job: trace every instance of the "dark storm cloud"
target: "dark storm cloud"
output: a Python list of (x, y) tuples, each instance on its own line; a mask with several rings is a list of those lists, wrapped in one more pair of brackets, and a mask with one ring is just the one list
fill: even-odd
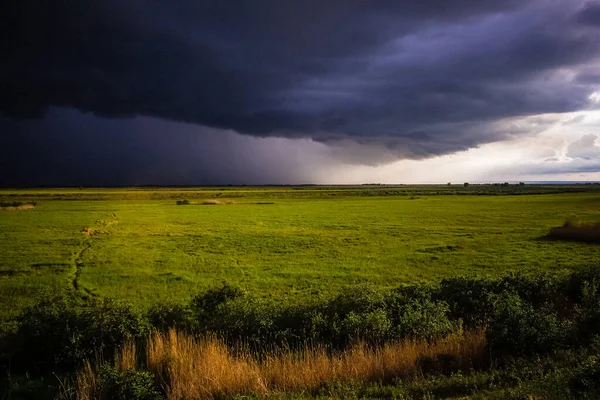
[(172, 122), (148, 117), (117, 119), (100, 118), (88, 113), (84, 114), (76, 110), (50, 108), (44, 120), (13, 121), (0, 116), (0, 132), (12, 132), (0, 137), (0, 187), (57, 186), (172, 185), (271, 184), (310, 183), (316, 179), (309, 169), (311, 164), (324, 165), (318, 145), (305, 141), (290, 146), (287, 139), (262, 139), (189, 124)]
[(594, 2), (588, 2), (578, 14), (578, 19), (581, 23), (592, 26), (600, 27), (600, 3)]
[[(258, 136), (307, 137), (326, 143), (361, 143), (380, 147), (397, 157), (420, 158), (458, 151), (503, 138), (511, 132), (486, 127), (487, 123), (517, 116), (573, 111), (587, 108), (594, 63), (600, 53), (597, 27), (599, 2), (536, 0), (483, 1), (479, 0), (335, 1), (157, 1), (77, 0), (45, 1), (24, 0), (5, 2), (0, 11), (3, 38), (0, 68), (0, 110), (14, 118), (41, 117), (49, 106), (74, 108), (108, 118), (143, 115), (225, 129)], [(564, 76), (564, 70), (575, 74), (587, 68), (576, 80)], [(364, 158), (377, 159), (375, 150)]]

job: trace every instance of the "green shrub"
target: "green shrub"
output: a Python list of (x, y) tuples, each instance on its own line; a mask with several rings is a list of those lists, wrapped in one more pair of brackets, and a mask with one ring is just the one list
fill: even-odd
[(80, 361), (91, 355), (91, 348), (85, 344), (87, 327), (81, 310), (62, 298), (47, 301), (26, 310), (19, 317), (19, 325), (17, 335), (22, 350), (19, 357), (34, 370), (57, 366), (72, 368)]
[(111, 299), (104, 299), (99, 301), (95, 301), (85, 309), (84, 314), (85, 321), (88, 325), (87, 340), (93, 345), (95, 349), (112, 349), (116, 346), (120, 345), (131, 339), (145, 337), (150, 331), (150, 325), (146, 317), (141, 313), (130, 306), (118, 302)]
[(537, 310), (531, 305), (522, 300), (518, 295), (510, 294), (501, 297), (497, 303), (494, 315), (490, 322), (486, 335), (492, 353), (497, 357), (516, 356), (529, 356), (535, 354), (544, 354), (564, 347), (569, 332), (570, 326), (567, 321), (561, 321), (553, 312), (544, 310)]
[(568, 385), (571, 392), (579, 398), (598, 398), (591, 394), (600, 395), (600, 359), (593, 355), (586, 360), (573, 372), (573, 376), (569, 380)]
[(306, 339), (313, 343), (333, 344), (334, 342), (339, 345), (342, 331), (342, 322), (337, 314), (329, 315), (320, 310), (314, 310), (308, 314), (307, 322), (306, 327), (307, 325)]
[(497, 279), (475, 278), (460, 277), (442, 280), (439, 290), (433, 297), (447, 302), (450, 308), (451, 318), (456, 319), (462, 319), (466, 326), (473, 327), (486, 325), (493, 316), (496, 302), (501, 295), (515, 294), (537, 308), (549, 306), (564, 306), (567, 300), (564, 291), (564, 282), (547, 274), (526, 275), (521, 273), (509, 273)]
[(111, 355), (116, 347), (130, 339), (143, 337), (149, 333), (150, 326), (144, 316), (130, 307), (111, 300), (91, 301), (83, 305), (75, 304), (62, 297), (43, 302), (26, 310), (18, 319), (19, 358), (31, 369), (45, 371), (55, 368), (71, 370), (84, 360), (91, 357), (96, 351)]
[(178, 304), (158, 304), (149, 309), (147, 314), (150, 325), (158, 330), (165, 331), (171, 328), (173, 328), (184, 331), (193, 331), (198, 329), (196, 320), (192, 311), (189, 306)]
[(581, 306), (576, 307), (573, 336), (574, 344), (585, 346), (592, 344), (595, 338), (597, 338), (600, 333), (600, 299), (596, 298), (589, 302), (588, 302)]
[(154, 377), (150, 372), (144, 371), (133, 370), (119, 371), (116, 367), (106, 364), (101, 368), (100, 375), (100, 385), (98, 399), (115, 400), (159, 400), (164, 399), (156, 389), (154, 385)]
[(243, 290), (225, 283), (224, 283), (222, 287), (210, 289), (206, 292), (200, 295), (193, 297), (190, 304), (191, 308), (197, 312), (195, 313), (212, 313), (222, 304), (226, 303), (228, 301), (237, 299), (244, 296)]
[[(9, 375), (0, 377), (0, 399), (13, 400), (55, 400), (56, 396), (58, 381), (48, 381), (47, 379), (39, 378), (32, 378), (29, 376), (16, 376), (8, 374)], [(11, 371), (2, 371), (6, 373)]]
[(345, 288), (340, 295), (328, 302), (325, 306), (326, 311), (330, 314), (338, 314), (342, 319), (351, 312), (358, 313), (363, 313), (372, 311), (385, 307), (385, 295), (384, 291), (375, 288), (371, 286), (359, 286), (353, 287)]
[(572, 273), (569, 277), (566, 283), (566, 288), (562, 289), (566, 292), (566, 295), (571, 302), (578, 304), (588, 302), (600, 293), (600, 267), (587, 267)]
[(205, 325), (209, 331), (216, 332), (223, 336), (231, 342), (243, 342), (255, 349), (264, 348), (277, 344), (280, 333), (276, 328), (275, 320), (279, 310), (275, 306), (254, 298), (246, 297), (242, 296), (235, 299), (222, 302), (217, 307), (204, 321)]
[(350, 312), (342, 322), (342, 329), (343, 333), (349, 340), (358, 339), (366, 341), (370, 343), (382, 343), (389, 339), (392, 333), (392, 323), (386, 312), (381, 309), (361, 314)]
[(546, 273), (525, 274), (521, 273), (508, 273), (497, 280), (495, 287), (496, 294), (516, 293), (520, 298), (536, 307), (551, 305), (555, 307), (560, 304), (563, 304), (565, 300), (564, 287), (564, 279), (560, 280)]
[(493, 315), (494, 307), (494, 303), (497, 297), (495, 281), (484, 279), (474, 278), (458, 277), (456, 278), (446, 279), (441, 282), (439, 290), (434, 297), (445, 302), (449, 305), (450, 316), (454, 319), (462, 319), (467, 327), (474, 327), (487, 324)]
[(411, 338), (431, 340), (441, 338), (449, 334), (462, 328), (462, 323), (460, 320), (452, 321), (448, 318), (449, 310), (447, 303), (439, 301), (424, 300), (422, 301), (414, 301), (407, 304), (395, 315), (392, 315), (392, 322), (394, 326), (394, 336), (397, 338)]

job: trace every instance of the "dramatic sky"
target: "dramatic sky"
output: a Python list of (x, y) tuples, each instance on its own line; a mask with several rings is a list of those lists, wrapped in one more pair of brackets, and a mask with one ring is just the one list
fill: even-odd
[(600, 180), (600, 0), (230, 0), (8, 0), (0, 5), (0, 138), (0, 186), (63, 185), (355, 183), (419, 183), (522, 180)]

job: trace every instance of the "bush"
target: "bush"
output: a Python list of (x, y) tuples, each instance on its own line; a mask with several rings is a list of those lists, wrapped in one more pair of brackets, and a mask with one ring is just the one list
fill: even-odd
[(56, 365), (68, 368), (74, 367), (78, 362), (91, 355), (91, 350), (85, 344), (85, 332), (87, 328), (81, 310), (61, 298), (41, 303), (37, 306), (26, 310), (19, 318), (19, 325), (17, 335), (22, 351), (20, 358), (34, 370), (48, 368)]
[(591, 356), (586, 360), (573, 372), (573, 376), (569, 380), (568, 385), (571, 392), (579, 398), (597, 398), (597, 397), (587, 396), (583, 397), (584, 394), (590, 395), (591, 393), (600, 394), (600, 360), (595, 356)]
[(445, 302), (449, 305), (450, 316), (454, 319), (462, 319), (467, 327), (475, 327), (487, 324), (493, 315), (494, 307), (494, 303), (497, 297), (497, 289), (494, 281), (483, 279), (458, 277), (460, 278), (445, 279), (441, 282), (439, 290), (434, 297)]
[(578, 306), (576, 309), (573, 334), (574, 344), (585, 346), (592, 344), (594, 339), (600, 334), (600, 299), (594, 299), (596, 300), (582, 306)]
[(562, 281), (548, 274), (540, 273), (534, 274), (510, 273), (496, 280), (496, 294), (516, 293), (520, 298), (536, 307), (547, 306), (558, 306), (566, 301), (564, 293), (564, 278)]
[(209, 289), (206, 293), (193, 297), (190, 303), (191, 308), (198, 314), (207, 313), (207, 314), (212, 313), (217, 310), (218, 307), (228, 301), (237, 299), (244, 296), (243, 290), (225, 283), (224, 283), (222, 287), (218, 288)]
[(85, 320), (89, 327), (87, 339), (93, 345), (95, 349), (109, 349), (111, 352), (114, 347), (122, 344), (131, 339), (145, 337), (150, 331), (150, 326), (148, 320), (144, 315), (133, 308), (110, 299), (106, 299), (93, 302), (84, 312)]
[(108, 364), (104, 364), (100, 372), (100, 381), (98, 399), (115, 400), (159, 400), (164, 399), (154, 386), (154, 377), (150, 372), (133, 370), (120, 371), (115, 367)]
[(351, 311), (342, 322), (343, 333), (349, 340), (358, 339), (363, 340), (369, 343), (382, 343), (389, 339), (392, 332), (392, 323), (386, 312), (382, 308), (368, 313), (360, 314)]
[(358, 313), (363, 313), (372, 311), (385, 307), (385, 295), (383, 291), (374, 288), (370, 286), (359, 286), (355, 287), (345, 288), (341, 294), (329, 302), (325, 305), (326, 311), (331, 314), (336, 313), (343, 319), (351, 312)]
[(576, 304), (581, 304), (587, 302), (597, 296), (600, 291), (600, 268), (596, 267), (589, 267), (572, 273), (566, 283), (566, 288), (563, 289), (566, 293), (567, 298), (572, 302)]
[(277, 343), (280, 333), (276, 328), (275, 319), (278, 313), (278, 309), (272, 305), (266, 303), (253, 298), (239, 297), (233, 300), (227, 300), (219, 304), (217, 308), (204, 320), (206, 329), (212, 332), (216, 332), (224, 336), (229, 342), (244, 342), (250, 346), (255, 350), (268, 347)]
[(159, 330), (164, 331), (173, 328), (183, 331), (193, 331), (198, 329), (197, 322), (192, 311), (189, 306), (178, 304), (158, 304), (149, 309), (148, 314), (148, 319), (151, 326)]
[(477, 327), (486, 325), (493, 316), (496, 302), (501, 295), (515, 294), (525, 301), (537, 308), (551, 306), (555, 307), (564, 306), (567, 300), (564, 290), (564, 282), (557, 279), (547, 274), (526, 275), (521, 273), (510, 273), (498, 279), (467, 278), (462, 277), (446, 279), (441, 282), (438, 292), (434, 294), (434, 298), (448, 302), (452, 319), (462, 319), (467, 327)]
[(448, 318), (449, 310), (447, 303), (439, 301), (423, 300), (425, 301), (413, 301), (405, 305), (397, 314), (392, 316), (395, 333), (394, 337), (401, 338), (411, 338), (432, 340), (444, 337), (453, 332), (462, 329), (462, 320), (452, 321)]
[(491, 350), (494, 355), (499, 357), (514, 356), (528, 356), (536, 354), (545, 354), (565, 347), (567, 337), (570, 327), (568, 322), (559, 320), (554, 313), (544, 310), (537, 310), (531, 305), (522, 300), (517, 294), (503, 295), (497, 303), (495, 312), (487, 331), (486, 336)]
[(28, 309), (19, 317), (17, 336), (20, 343), (20, 360), (34, 370), (47, 371), (55, 367), (61, 370), (71, 370), (86, 358), (90, 358), (96, 350), (111, 355), (116, 347), (133, 338), (140, 338), (148, 334), (150, 326), (142, 314), (129, 307), (110, 300), (94, 301), (81, 305), (75, 304), (63, 298), (48, 300)]

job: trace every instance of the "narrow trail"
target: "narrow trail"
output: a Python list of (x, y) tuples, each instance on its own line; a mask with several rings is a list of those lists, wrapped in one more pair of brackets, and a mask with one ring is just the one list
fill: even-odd
[(75, 267), (73, 276), (71, 282), (72, 288), (76, 291), (83, 290), (89, 294), (89, 292), (81, 287), (79, 283), (79, 279), (83, 268), (84, 263), (83, 259), (84, 253), (92, 247), (92, 242), (89, 238), (84, 244), (84, 246), (75, 254), (74, 259), (74, 267)]
[[(87, 227), (81, 232), (86, 238), (81, 247), (73, 256), (72, 261), (72, 272), (69, 278), (70, 284), (70, 288), (75, 294), (94, 297), (99, 296), (91, 290), (86, 288), (80, 283), (80, 279), (84, 266), (84, 255), (93, 245), (94, 237), (98, 235), (108, 235), (110, 232), (103, 230), (99, 230), (92, 227)], [(117, 214), (111, 213), (98, 220), (94, 224), (103, 227), (107, 227), (118, 222)]]

